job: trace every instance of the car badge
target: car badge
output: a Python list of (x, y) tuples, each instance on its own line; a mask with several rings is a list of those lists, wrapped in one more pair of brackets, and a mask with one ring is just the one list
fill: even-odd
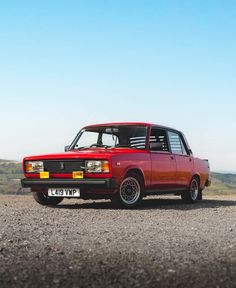
[(60, 169), (63, 170), (65, 169), (64, 162), (60, 162)]

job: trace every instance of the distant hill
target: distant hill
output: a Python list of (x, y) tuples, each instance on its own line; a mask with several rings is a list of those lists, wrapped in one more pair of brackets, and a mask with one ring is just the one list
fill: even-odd
[[(20, 194), (25, 193), (29, 191), (28, 189), (21, 189), (20, 180), (23, 176), (22, 169), (22, 164), (18, 162), (14, 161), (4, 160), (0, 159), (0, 194)], [(236, 174), (225, 173), (221, 173), (211, 172), (212, 180), (212, 185), (204, 191), (204, 194), (211, 195), (223, 195), (236, 194)]]
[(208, 188), (205, 191), (206, 194), (213, 195), (225, 195), (236, 194), (236, 174), (226, 173), (219, 173), (213, 172), (211, 173), (212, 179), (212, 185)]
[(19, 163), (19, 161), (10, 160), (0, 159), (0, 163)]
[(219, 173), (213, 172), (211, 173), (213, 178), (219, 181), (228, 185), (230, 185), (236, 187), (236, 174), (226, 173)]
[(17, 176), (22, 175), (22, 170), (21, 163), (10, 161), (4, 160), (0, 160), (0, 175), (3, 175), (8, 177), (9, 178), (13, 178)]
[(0, 163), (0, 194), (15, 194), (19, 193), (20, 194), (25, 193), (26, 190), (21, 189), (20, 182), (20, 180), (23, 176), (22, 170), (21, 163), (15, 162), (16, 161), (2, 160), (1, 158)]

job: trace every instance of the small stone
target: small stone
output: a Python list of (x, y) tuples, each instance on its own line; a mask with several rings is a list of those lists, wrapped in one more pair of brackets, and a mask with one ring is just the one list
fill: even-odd
[(229, 231), (232, 232), (233, 230), (233, 228), (230, 228)]
[(171, 273), (175, 273), (175, 270), (171, 269), (167, 269), (169, 270), (166, 272)]
[(22, 242), (23, 247), (24, 246), (27, 246), (31, 243), (29, 241), (25, 240)]

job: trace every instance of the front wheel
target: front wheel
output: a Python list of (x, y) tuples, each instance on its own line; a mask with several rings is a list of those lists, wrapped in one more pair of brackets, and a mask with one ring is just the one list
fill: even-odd
[(181, 194), (181, 197), (184, 203), (195, 203), (201, 197), (200, 192), (199, 182), (197, 177), (193, 177), (190, 184), (189, 189)]
[(42, 205), (56, 206), (58, 204), (63, 200), (63, 197), (49, 197), (46, 193), (42, 192), (33, 192), (33, 196), (37, 203), (41, 204)]
[(144, 184), (142, 179), (135, 173), (129, 173), (124, 179), (121, 184), (119, 188), (119, 190), (116, 194), (112, 199), (113, 205), (114, 203), (116, 207), (117, 206), (125, 208), (134, 208), (138, 206), (141, 202), (143, 196)]

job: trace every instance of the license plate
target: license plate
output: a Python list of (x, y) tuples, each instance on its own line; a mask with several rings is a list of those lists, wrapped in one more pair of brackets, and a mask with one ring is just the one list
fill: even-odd
[(68, 188), (51, 188), (49, 189), (48, 190), (48, 196), (53, 197), (80, 197), (80, 189)]

